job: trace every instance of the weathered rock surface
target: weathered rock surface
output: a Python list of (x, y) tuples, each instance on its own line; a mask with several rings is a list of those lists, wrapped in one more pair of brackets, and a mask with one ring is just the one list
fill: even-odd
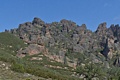
[(25, 47), (27, 48), (23, 50), (19, 50), (17, 55), (23, 57), (25, 56), (23, 55), (30, 54), (28, 55), (33, 55), (38, 54), (44, 52), (45, 49), (44, 46), (39, 45), (35, 44), (31, 44), (27, 47)]

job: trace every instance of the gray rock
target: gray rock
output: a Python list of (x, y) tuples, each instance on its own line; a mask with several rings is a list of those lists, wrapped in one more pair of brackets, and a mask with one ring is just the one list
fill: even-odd
[(21, 54), (27, 54), (32, 55), (41, 53), (45, 50), (44, 46), (36, 45), (38, 44), (30, 44), (26, 49), (18, 51), (18, 56)]
[(45, 24), (46, 23), (39, 18), (35, 17), (33, 21), (32, 20), (32, 24), (35, 26), (39, 26), (37, 25), (41, 26), (44, 26)]
[[(115, 54), (112, 52), (120, 52), (120, 26), (118, 25), (111, 25), (109, 29), (108, 27), (107, 29), (106, 24), (107, 26), (106, 22), (100, 24), (95, 32), (88, 30), (85, 24), (80, 25), (82, 26), (76, 25), (76, 23), (75, 22), (68, 20), (64, 20), (66, 19), (61, 20), (60, 22), (46, 23), (40, 19), (38, 18), (33, 18), (35, 19), (31, 22), (27, 22), (19, 25), (19, 28), (11, 30), (10, 33), (16, 35), (27, 43), (29, 43), (29, 46), (24, 50), (19, 51), (19, 53), (27, 54), (25, 53), (32, 54), (36, 54), (43, 51), (42, 50), (43, 46), (48, 49), (50, 54), (57, 54), (60, 56), (65, 53), (61, 52), (62, 49), (66, 50), (70, 50), (70, 54), (73, 53), (83, 53), (83, 51), (86, 55), (88, 54), (89, 56), (89, 51), (92, 55), (93, 54), (97, 52), (101, 52), (106, 58), (109, 57), (110, 53), (111, 52), (113, 57), (116, 53)], [(94, 62), (97, 62), (97, 59), (93, 57), (94, 58), (92, 58)], [(97, 55), (98, 54), (94, 55), (97, 56)], [(112, 51), (110, 51), (111, 49)], [(118, 64), (117, 62), (116, 64)], [(35, 53), (32, 53), (33, 52)]]
[(103, 23), (101, 23), (98, 27), (96, 31), (96, 35), (97, 34), (100, 36), (105, 35), (107, 30), (106, 24), (107, 26), (106, 22)]

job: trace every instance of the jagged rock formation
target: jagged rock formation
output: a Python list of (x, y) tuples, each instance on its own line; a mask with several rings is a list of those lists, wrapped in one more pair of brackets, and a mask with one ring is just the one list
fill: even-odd
[[(36, 54), (44, 52), (45, 55), (49, 55), (48, 57), (52, 55), (56, 56), (56, 61), (59, 61), (63, 63), (66, 63), (66, 60), (70, 60), (69, 62), (67, 61), (68, 64), (71, 60), (71, 63), (77, 65), (78, 58), (77, 58), (78, 56), (73, 59), (68, 59), (68, 56), (71, 54), (75, 55), (76, 54), (83, 54), (89, 56), (91, 55), (90, 52), (93, 55), (97, 55), (94, 57), (94, 59), (96, 59), (96, 56), (100, 55), (99, 52), (101, 52), (101, 54), (107, 58), (112, 59), (116, 54), (116, 53), (120, 54), (119, 52), (120, 48), (120, 26), (118, 25), (111, 25), (110, 28), (107, 28), (107, 23), (105, 22), (100, 24), (95, 32), (93, 32), (90, 30), (88, 30), (85, 24), (83, 24), (80, 26), (78, 25), (74, 22), (67, 20), (64, 19), (59, 22), (47, 23), (38, 18), (33, 18), (35, 19), (31, 22), (27, 22), (19, 25), (19, 28), (15, 29), (13, 29), (10, 31), (6, 30), (6, 32), (9, 32), (17, 36), (21, 39), (25, 41), (29, 45), (26, 49), (18, 51), (18, 54), (28, 54), (33, 55), (31, 54)], [(95, 60), (97, 61), (99, 62), (99, 60)], [(93, 57), (91, 58), (93, 59)], [(118, 60), (117, 61), (118, 63)]]

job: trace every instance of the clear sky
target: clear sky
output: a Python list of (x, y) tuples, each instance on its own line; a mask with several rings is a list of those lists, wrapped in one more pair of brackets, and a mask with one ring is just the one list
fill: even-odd
[(6, 30), (4, 29), (8, 29), (17, 28), (19, 24), (30, 21), (32, 21), (34, 17), (38, 17), (40, 18), (47, 23), (49, 23), (55, 21), (60, 21), (61, 19), (65, 19), (74, 21), (75, 22), (79, 25), (83, 24), (83, 23), (87, 25), (87, 28), (93, 31), (95, 31), (99, 24), (103, 22), (107, 22), (107, 24), (108, 28), (111, 24), (120, 24), (120, 0), (0, 0), (0, 32)]

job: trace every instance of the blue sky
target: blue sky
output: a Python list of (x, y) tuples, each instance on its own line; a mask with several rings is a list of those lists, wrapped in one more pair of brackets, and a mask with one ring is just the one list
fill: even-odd
[(74, 21), (75, 22), (79, 25), (83, 24), (83, 23), (87, 25), (87, 28), (93, 31), (95, 31), (99, 24), (103, 22), (107, 22), (107, 24), (108, 28), (111, 24), (120, 24), (120, 0), (0, 0), (0, 32), (6, 30), (4, 29), (8, 29), (17, 28), (19, 24), (30, 21), (32, 21), (34, 17), (38, 17), (45, 21), (47, 23), (49, 23), (55, 21), (60, 21), (61, 19), (65, 19)]

